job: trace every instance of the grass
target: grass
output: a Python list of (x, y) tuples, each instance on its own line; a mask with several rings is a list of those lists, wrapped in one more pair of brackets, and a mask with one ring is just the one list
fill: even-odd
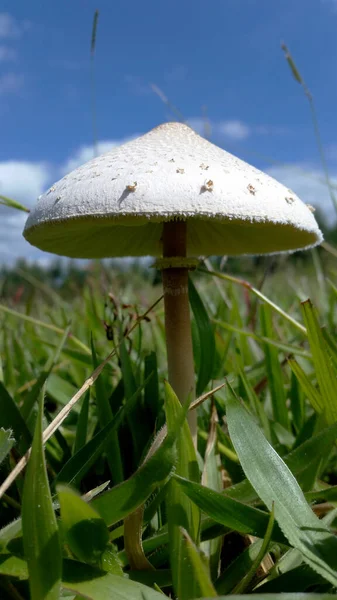
[[(180, 405), (167, 382), (161, 287), (139, 273), (137, 285), (103, 265), (90, 274), (85, 290), (74, 296), (71, 303), (60, 293), (20, 271), (24, 293), (16, 304), (8, 296), (0, 310), (1, 326), (0, 445), (2, 463), (0, 480), (5, 481), (33, 443), (30, 461), (6, 489), (0, 487), (0, 581), (2, 598), (126, 598), (159, 598), (161, 593), (183, 599), (250, 593), (313, 592), (317, 594), (333, 593), (337, 583), (336, 520), (337, 348), (336, 341), (336, 258), (323, 249), (293, 258), (261, 261), (256, 265), (244, 258), (241, 265), (251, 272), (240, 274), (220, 271), (217, 262), (208, 262), (191, 275), (192, 328), (198, 394), (207, 396), (198, 405), (198, 451), (196, 455)], [(51, 435), (43, 447), (42, 428)]]
[[(335, 597), (337, 582), (337, 384), (337, 261), (337, 248), (325, 243), (321, 249), (290, 257), (229, 260), (224, 271), (217, 260), (205, 260), (191, 276), (189, 289), (198, 401), (182, 408), (166, 379), (166, 360), (160, 276), (151, 277), (143, 267), (125, 273), (105, 264), (90, 265), (87, 271), (55, 264), (44, 273), (21, 264), (15, 272), (2, 270), (0, 316), (0, 599), (56, 600), (60, 598), (104, 600), (153, 600), (167, 597), (188, 600), (217, 597), (293, 598), (298, 592), (306, 600)], [(336, 203), (326, 166), (313, 100), (289, 52), (284, 46), (289, 67), (308, 98), (318, 145), (332, 201)], [(93, 144), (96, 148), (94, 62), (98, 11), (94, 15), (91, 43)], [(185, 418), (189, 409), (198, 410), (198, 446), (195, 450)], [(154, 83), (151, 89), (181, 121), (183, 116)], [(28, 209), (1, 195), (0, 203), (23, 211)]]

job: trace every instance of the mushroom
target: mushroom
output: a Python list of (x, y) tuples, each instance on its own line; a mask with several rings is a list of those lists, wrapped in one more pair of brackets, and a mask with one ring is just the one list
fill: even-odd
[[(190, 259), (202, 255), (230, 255), (275, 253), (313, 247), (322, 241), (322, 235), (311, 211), (295, 194), (270, 177), (201, 137), (186, 125), (174, 122), (163, 124), (144, 135), (87, 162), (53, 185), (39, 200), (27, 219), (23, 235), (32, 244), (46, 251), (75, 258), (93, 258), (152, 255), (159, 258), (158, 267), (162, 269), (164, 294), (165, 322), (169, 380), (181, 402), (194, 395), (195, 383), (188, 292), (188, 270), (193, 267), (194, 261)], [(188, 416), (192, 435), (196, 437), (196, 417), (194, 412)]]

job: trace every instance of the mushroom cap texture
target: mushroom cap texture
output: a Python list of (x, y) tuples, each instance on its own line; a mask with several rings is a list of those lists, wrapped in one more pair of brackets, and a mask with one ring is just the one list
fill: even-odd
[(163, 221), (187, 220), (187, 256), (258, 254), (282, 252), (311, 247), (322, 241), (322, 235), (311, 211), (294, 193), (272, 178), (201, 137), (186, 125), (174, 122), (161, 125), (144, 135), (91, 160), (64, 177), (42, 195), (28, 217), (23, 235), (32, 244), (43, 250), (70, 257), (85, 258), (162, 255), (162, 237)]

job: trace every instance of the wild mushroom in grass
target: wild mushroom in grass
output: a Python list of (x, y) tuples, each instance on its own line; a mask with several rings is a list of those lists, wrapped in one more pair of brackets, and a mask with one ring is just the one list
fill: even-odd
[[(195, 382), (188, 295), (188, 271), (194, 261), (189, 259), (203, 255), (230, 255), (275, 253), (313, 247), (322, 241), (322, 236), (311, 210), (293, 192), (265, 174), (202, 138), (187, 126), (180, 123), (165, 123), (144, 135), (84, 164), (56, 183), (41, 197), (29, 216), (24, 231), (24, 237), (32, 244), (46, 251), (75, 258), (99, 258), (148, 255), (158, 257), (158, 266), (162, 269), (164, 294), (166, 338), (169, 380), (181, 402), (193, 397)], [(193, 412), (188, 416), (192, 435), (196, 438), (196, 416)]]

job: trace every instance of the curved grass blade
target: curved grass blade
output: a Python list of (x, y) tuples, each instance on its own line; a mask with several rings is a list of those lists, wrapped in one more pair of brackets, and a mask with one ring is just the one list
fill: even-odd
[(64, 572), (62, 585), (63, 589), (71, 591), (88, 600), (162, 600), (162, 594), (142, 584), (124, 577), (105, 572), (76, 561), (70, 560), (64, 560)]
[(230, 564), (224, 572), (220, 576), (215, 583), (215, 586), (218, 594), (229, 594), (242, 579), (246, 576), (255, 560), (260, 554), (264, 539), (259, 539), (249, 546), (234, 560)]
[[(224, 525), (232, 530), (253, 535), (259, 537), (264, 538), (268, 527), (269, 520), (269, 516), (266, 512), (246, 505), (220, 493), (178, 476), (174, 474), (174, 479), (179, 485), (183, 487), (184, 491), (199, 507), (204, 512), (215, 521)], [(272, 534), (272, 539), (286, 545), (287, 542), (277, 525), (275, 523)]]
[(243, 470), (261, 499), (271, 511), (274, 501), (275, 509), (275, 518), (291, 544), (300, 551), (305, 561), (315, 570), (332, 584), (337, 586), (337, 538), (331, 534), (328, 528), (315, 515), (306, 501), (302, 491), (292, 473), (265, 438), (252, 417), (237, 399), (232, 389), (228, 386), (229, 392), (226, 403), (227, 409), (227, 420), (229, 431), (233, 444), (240, 459)]
[(244, 577), (238, 583), (234, 589), (232, 593), (239, 594), (246, 589), (253, 578), (255, 576), (256, 572), (266, 553), (270, 542), (273, 529), (274, 525), (274, 505), (273, 505), (268, 525), (264, 539), (260, 549), (257, 555), (253, 561), (250, 568)]
[(39, 410), (30, 457), (28, 463), (25, 478), (22, 505), (22, 526), (24, 550), (28, 565), (31, 596), (35, 600), (58, 600), (59, 598), (62, 564), (61, 548), (58, 529), (49, 487), (42, 441), (42, 426), (44, 393), (42, 389), (39, 401)]

